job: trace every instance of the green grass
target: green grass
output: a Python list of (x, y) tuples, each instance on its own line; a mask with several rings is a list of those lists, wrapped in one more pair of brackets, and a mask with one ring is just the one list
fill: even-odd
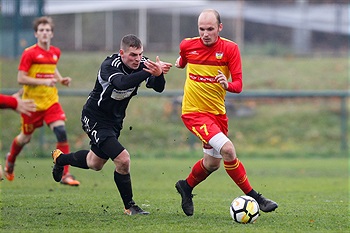
[[(191, 135), (182, 123), (176, 108), (171, 108), (172, 99), (160, 97), (134, 97), (129, 106), (120, 140), (133, 157), (131, 167), (135, 201), (150, 212), (151, 216), (123, 216), (122, 203), (113, 180), (113, 165), (109, 161), (103, 170), (99, 172), (71, 168), (72, 173), (82, 182), (80, 187), (68, 187), (55, 183), (50, 176), (52, 163), (47, 157), (55, 145), (55, 137), (46, 126), (37, 130), (18, 158), (16, 165), (16, 178), (14, 182), (4, 181), (0, 183), (1, 193), (1, 213), (0, 232), (210, 232), (349, 232), (349, 172), (348, 151), (340, 151), (340, 101), (336, 99), (247, 100), (231, 102), (237, 108), (248, 108), (253, 114), (241, 117), (234, 112), (230, 112), (229, 136), (234, 142), (238, 155), (245, 165), (252, 185), (266, 196), (277, 201), (280, 206), (275, 213), (262, 213), (255, 224), (243, 225), (234, 223), (229, 214), (229, 203), (242, 192), (231, 181), (222, 168), (195, 189), (195, 216), (187, 217), (182, 213), (179, 195), (175, 192), (174, 185), (177, 180), (186, 177), (195, 161), (201, 157), (201, 143)], [(244, 90), (349, 90), (349, 58), (313, 58), (243, 56)], [(61, 74), (73, 77), (72, 89), (92, 89), (100, 63), (108, 53), (71, 53), (63, 52), (59, 67)], [(88, 140), (81, 128), (80, 113), (86, 97), (65, 97), (59, 98), (68, 118), (66, 123), (69, 142), (72, 150), (88, 149)], [(12, 111), (0, 111), (0, 150), (2, 163), (14, 137), (19, 132), (20, 117)], [(16, 81), (18, 60), (0, 59), (0, 88), (20, 88)], [(166, 90), (182, 89), (184, 81), (184, 71), (173, 68), (167, 76)], [(160, 54), (161, 59), (171, 62), (176, 60), (177, 54)], [(156, 55), (146, 53), (151, 59)]]
[(125, 216), (122, 212), (123, 206), (113, 180), (113, 164), (109, 161), (100, 172), (71, 168), (71, 172), (81, 181), (80, 187), (67, 187), (54, 182), (51, 176), (52, 160), (45, 159), (18, 157), (15, 171), (16, 177), (13, 182), (4, 181), (0, 183), (1, 189), (1, 232), (162, 232), (289, 232), (349, 232), (349, 175), (348, 160), (344, 158), (323, 159), (319, 158), (301, 158), (297, 159), (279, 158), (270, 159), (252, 158), (241, 158), (246, 168), (251, 184), (260, 192), (279, 203), (279, 207), (274, 213), (262, 213), (255, 224), (242, 225), (233, 222), (229, 213), (230, 202), (242, 193), (231, 181), (222, 167), (194, 190), (195, 215), (191, 217), (184, 216), (180, 206), (180, 197), (174, 189), (175, 181), (186, 177), (191, 167), (200, 156), (183, 159), (176, 158), (160, 159), (151, 158), (141, 159), (132, 155), (131, 171), (133, 183), (135, 201), (145, 209), (152, 213), (148, 216)]

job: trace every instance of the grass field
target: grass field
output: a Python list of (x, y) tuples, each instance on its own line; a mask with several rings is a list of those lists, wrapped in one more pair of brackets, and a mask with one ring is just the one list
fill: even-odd
[(51, 176), (52, 161), (48, 159), (32, 159), (19, 158), (15, 169), (16, 179), (12, 182), (5, 180), (1, 183), (1, 232), (192, 232), (301, 232), (349, 232), (349, 177), (348, 162), (346, 158), (332, 159), (289, 159), (285, 158), (271, 159), (247, 158), (243, 160), (252, 185), (266, 196), (278, 202), (280, 207), (273, 213), (262, 213), (255, 224), (242, 225), (232, 221), (229, 212), (230, 202), (242, 193), (229, 179), (222, 167), (194, 190), (195, 215), (191, 217), (184, 216), (180, 206), (180, 196), (176, 193), (174, 185), (177, 180), (186, 177), (192, 164), (199, 158), (195, 156), (193, 158), (183, 159), (172, 158), (166, 159), (144, 159), (132, 158), (132, 176), (135, 202), (152, 213), (148, 216), (124, 216), (122, 210), (122, 203), (113, 180), (113, 165), (109, 161), (101, 172), (71, 168), (71, 172), (80, 179), (81, 187), (68, 187), (54, 182)]
[[(173, 99), (158, 97), (147, 98), (136, 96), (130, 103), (120, 140), (132, 155), (132, 175), (135, 200), (152, 215), (131, 217), (122, 215), (122, 204), (112, 177), (113, 167), (110, 161), (100, 173), (72, 168), (72, 172), (82, 182), (80, 187), (68, 187), (55, 183), (51, 177), (52, 161), (47, 158), (55, 143), (55, 136), (45, 127), (35, 132), (32, 142), (27, 145), (18, 158), (16, 165), (16, 180), (10, 183), (6, 180), (0, 183), (1, 197), (1, 232), (231, 232), (349, 232), (350, 213), (349, 204), (349, 170), (348, 151), (340, 151), (340, 103), (338, 99), (308, 99), (263, 101), (253, 100), (233, 102), (235, 107), (248, 108), (252, 114), (248, 116), (239, 116), (233, 112), (229, 112), (230, 121), (229, 136), (234, 142), (239, 156), (244, 163), (253, 186), (264, 195), (277, 201), (280, 205), (276, 212), (267, 214), (262, 213), (255, 224), (243, 225), (234, 223), (229, 214), (229, 203), (237, 196), (242, 194), (230, 180), (222, 168), (194, 190), (195, 216), (187, 217), (182, 213), (179, 196), (173, 187), (177, 180), (186, 177), (192, 165), (201, 155), (201, 145), (182, 124), (176, 108), (168, 111)], [(290, 57), (260, 57), (243, 55), (244, 90), (349, 90), (349, 58), (317, 57), (298, 58)], [(95, 81), (96, 73), (101, 62), (108, 53), (71, 53), (63, 52), (59, 67), (61, 74), (73, 77), (72, 89), (91, 89)], [(88, 148), (88, 141), (80, 126), (80, 111), (87, 97), (65, 97), (59, 98), (67, 115), (67, 133), (72, 151)], [(19, 132), (20, 120), (19, 115), (11, 111), (0, 111), (0, 150), (2, 163), (15, 135)], [(19, 88), (16, 79), (18, 60), (0, 59), (0, 88)], [(167, 90), (182, 89), (184, 81), (184, 70), (172, 69), (167, 78)], [(161, 54), (162, 60), (174, 62), (177, 54)], [(146, 53), (151, 59), (156, 55)]]

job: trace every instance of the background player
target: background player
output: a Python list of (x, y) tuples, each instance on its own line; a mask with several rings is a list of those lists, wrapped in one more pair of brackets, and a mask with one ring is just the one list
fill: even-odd
[[(191, 171), (186, 180), (179, 180), (175, 186), (182, 198), (182, 208), (185, 214), (189, 216), (193, 215), (194, 209), (192, 198), (192, 192), (193, 188), (206, 179), (209, 175), (220, 167), (221, 160), (223, 159), (224, 167), (227, 173), (230, 177), (244, 193), (256, 199), (262, 211), (267, 212), (275, 210), (278, 205), (273, 201), (265, 198), (254, 190), (249, 183), (244, 166), (237, 157), (234, 145), (227, 136), (228, 132), (228, 120), (224, 103), (226, 92), (240, 93), (242, 90), (242, 73), (240, 53), (237, 44), (219, 36), (219, 32), (223, 29), (219, 13), (214, 10), (210, 9), (204, 11), (199, 15), (198, 22), (199, 37), (184, 39), (180, 45), (180, 56), (176, 61), (175, 66), (179, 68), (184, 68), (187, 64), (186, 80), (184, 88), (184, 95), (182, 105), (182, 119), (187, 128), (194, 134), (200, 138), (203, 143), (203, 148), (204, 156), (193, 166)], [(232, 82), (227, 82), (231, 74)]]
[[(20, 134), (15, 137), (13, 141), (9, 152), (6, 157), (5, 172), (5, 177), (11, 182), (14, 178), (14, 167), (16, 158), (26, 144), (30, 142), (33, 133), (35, 129), (43, 126), (44, 121), (56, 135), (57, 141), (56, 147), (67, 153), (69, 152), (69, 145), (67, 141), (67, 136), (65, 128), (65, 124), (66, 116), (59, 102), (58, 91), (55, 85), (58, 82), (65, 86), (69, 86), (71, 82), (71, 77), (62, 77), (57, 68), (57, 64), (60, 57), (60, 49), (51, 45), (51, 40), (53, 36), (53, 30), (54, 26), (51, 18), (43, 16), (34, 20), (34, 34), (37, 39), (37, 44), (25, 49), (22, 55), (18, 70), (18, 83), (23, 85), (23, 99), (34, 99), (36, 106), (36, 112), (30, 112), (31, 116), (21, 114), (22, 122), (22, 126)], [(61, 182), (61, 183), (73, 186), (77, 186), (81, 183), (73, 178), (69, 173), (69, 167), (66, 165)]]

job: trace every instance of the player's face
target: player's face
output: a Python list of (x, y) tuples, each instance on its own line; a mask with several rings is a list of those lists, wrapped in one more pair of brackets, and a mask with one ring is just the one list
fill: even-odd
[(199, 35), (201, 39), (206, 46), (209, 46), (213, 44), (217, 41), (219, 34), (219, 33), (222, 29), (222, 23), (218, 24), (217, 20), (214, 14), (210, 12), (204, 12), (199, 16), (198, 21), (198, 27)]
[(37, 31), (35, 32), (35, 36), (37, 39), (39, 44), (49, 44), (53, 36), (53, 32), (51, 27), (50, 24), (39, 24), (38, 27)]
[(142, 56), (143, 56), (143, 47), (140, 48), (130, 47), (126, 50), (121, 49), (120, 52), (120, 53), (123, 63), (131, 69), (135, 69), (139, 68)]

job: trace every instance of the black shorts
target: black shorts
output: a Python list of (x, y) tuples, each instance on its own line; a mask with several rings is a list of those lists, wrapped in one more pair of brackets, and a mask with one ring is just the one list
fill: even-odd
[(109, 158), (112, 160), (113, 160), (125, 149), (115, 137), (109, 137), (101, 143), (100, 143), (98, 147), (96, 144), (91, 144), (91, 150), (100, 158), (108, 160)]
[(97, 156), (103, 159), (110, 159), (114, 160), (125, 148), (122, 146), (118, 140), (120, 134), (120, 130), (118, 130), (114, 127), (104, 125), (98, 122), (93, 119), (86, 116), (82, 116), (81, 123), (82, 121), (82, 127), (90, 139), (90, 143), (91, 149)]

